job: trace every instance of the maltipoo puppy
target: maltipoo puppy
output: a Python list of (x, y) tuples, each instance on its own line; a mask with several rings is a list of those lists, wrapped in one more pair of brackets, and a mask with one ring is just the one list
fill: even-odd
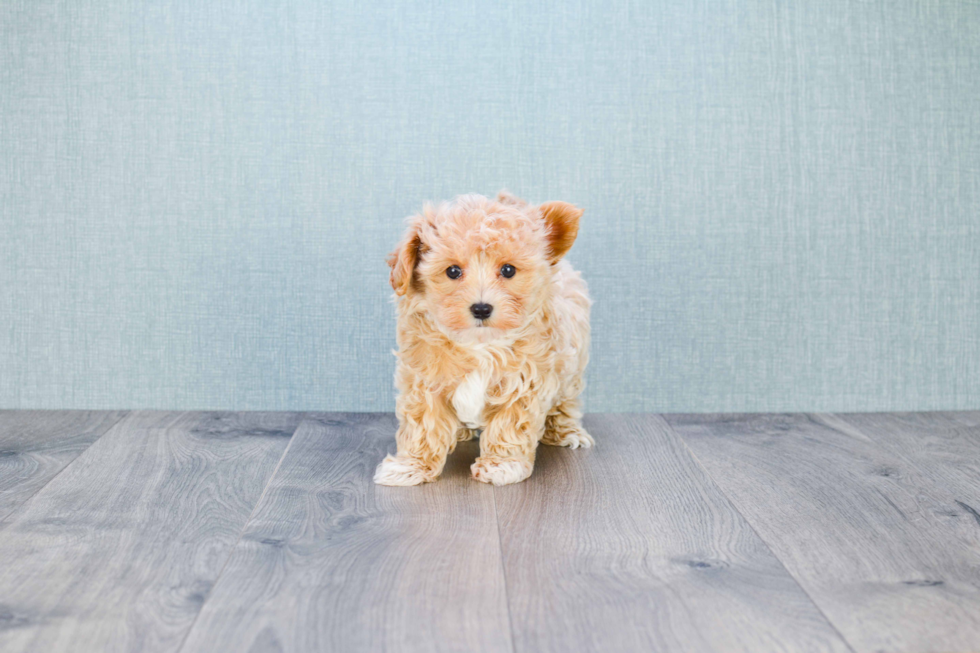
[(590, 299), (580, 274), (563, 258), (576, 239), (582, 210), (559, 200), (534, 207), (502, 191), (495, 201), (479, 195), (466, 195), (436, 206), (426, 205), (421, 213), (411, 217), (404, 238), (389, 258), (391, 284), (397, 296), (397, 370), (397, 455), (384, 458), (373, 479), (382, 485), (407, 486), (436, 480), (456, 442), (469, 439), (480, 429), (480, 455), (470, 469), (475, 480), (500, 485), (520, 482), (531, 475), (538, 443), (577, 448), (595, 443), (581, 425), (580, 399), (588, 357)]

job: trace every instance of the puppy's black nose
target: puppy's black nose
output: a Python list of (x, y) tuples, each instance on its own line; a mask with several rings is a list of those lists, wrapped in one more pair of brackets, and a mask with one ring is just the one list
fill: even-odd
[(471, 305), (470, 310), (474, 317), (481, 320), (489, 318), (493, 310), (493, 306), (485, 303), (476, 303)]

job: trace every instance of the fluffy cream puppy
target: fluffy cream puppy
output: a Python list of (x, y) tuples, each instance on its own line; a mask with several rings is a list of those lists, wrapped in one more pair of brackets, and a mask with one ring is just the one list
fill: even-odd
[(411, 217), (404, 238), (390, 256), (391, 282), (397, 297), (397, 370), (397, 455), (384, 458), (373, 479), (381, 485), (415, 485), (437, 479), (457, 441), (469, 439), (480, 429), (480, 456), (471, 467), (474, 479), (498, 485), (520, 482), (532, 473), (537, 443), (572, 447), (590, 447), (594, 441), (581, 425), (580, 399), (588, 357), (590, 301), (585, 282), (563, 257), (576, 239), (582, 210), (562, 201), (532, 206), (502, 191), (495, 201), (479, 195), (465, 195), (437, 206), (426, 205), (421, 213)]

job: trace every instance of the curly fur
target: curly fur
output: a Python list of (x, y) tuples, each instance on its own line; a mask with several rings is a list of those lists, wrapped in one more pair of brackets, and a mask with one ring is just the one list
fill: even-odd
[[(436, 206), (426, 205), (422, 212), (409, 218), (406, 234), (388, 260), (397, 301), (397, 416), (397, 455), (385, 457), (375, 474), (377, 484), (410, 485), (436, 480), (457, 441), (471, 439), (479, 429), (481, 454), (471, 468), (474, 479), (499, 485), (522, 481), (532, 473), (537, 443), (586, 448), (594, 443), (581, 425), (580, 399), (588, 357), (590, 301), (585, 282), (563, 257), (576, 238), (581, 210), (562, 201), (532, 206), (502, 191), (495, 201), (479, 195), (466, 195)], [(493, 305), (491, 318), (481, 321), (471, 315), (470, 305), (481, 302)], [(464, 271), (459, 279), (450, 279), (445, 271), (454, 264)], [(504, 263), (518, 269), (511, 279), (499, 274)]]

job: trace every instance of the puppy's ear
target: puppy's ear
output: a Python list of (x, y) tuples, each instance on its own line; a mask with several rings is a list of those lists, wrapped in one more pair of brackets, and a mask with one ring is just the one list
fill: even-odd
[(527, 206), (527, 204), (524, 200), (517, 197), (505, 189), (502, 189), (497, 196), (497, 202), (504, 204), (522, 208)]
[(579, 221), (584, 211), (568, 203), (559, 201), (554, 201), (541, 204), (539, 208), (547, 228), (549, 248), (549, 256), (552, 263), (557, 262), (572, 246), (576, 238), (579, 227)]
[(402, 240), (393, 252), (388, 255), (387, 262), (391, 269), (390, 282), (397, 296), (404, 296), (411, 288), (415, 270), (417, 266), (422, 246), (418, 219), (413, 219)]

